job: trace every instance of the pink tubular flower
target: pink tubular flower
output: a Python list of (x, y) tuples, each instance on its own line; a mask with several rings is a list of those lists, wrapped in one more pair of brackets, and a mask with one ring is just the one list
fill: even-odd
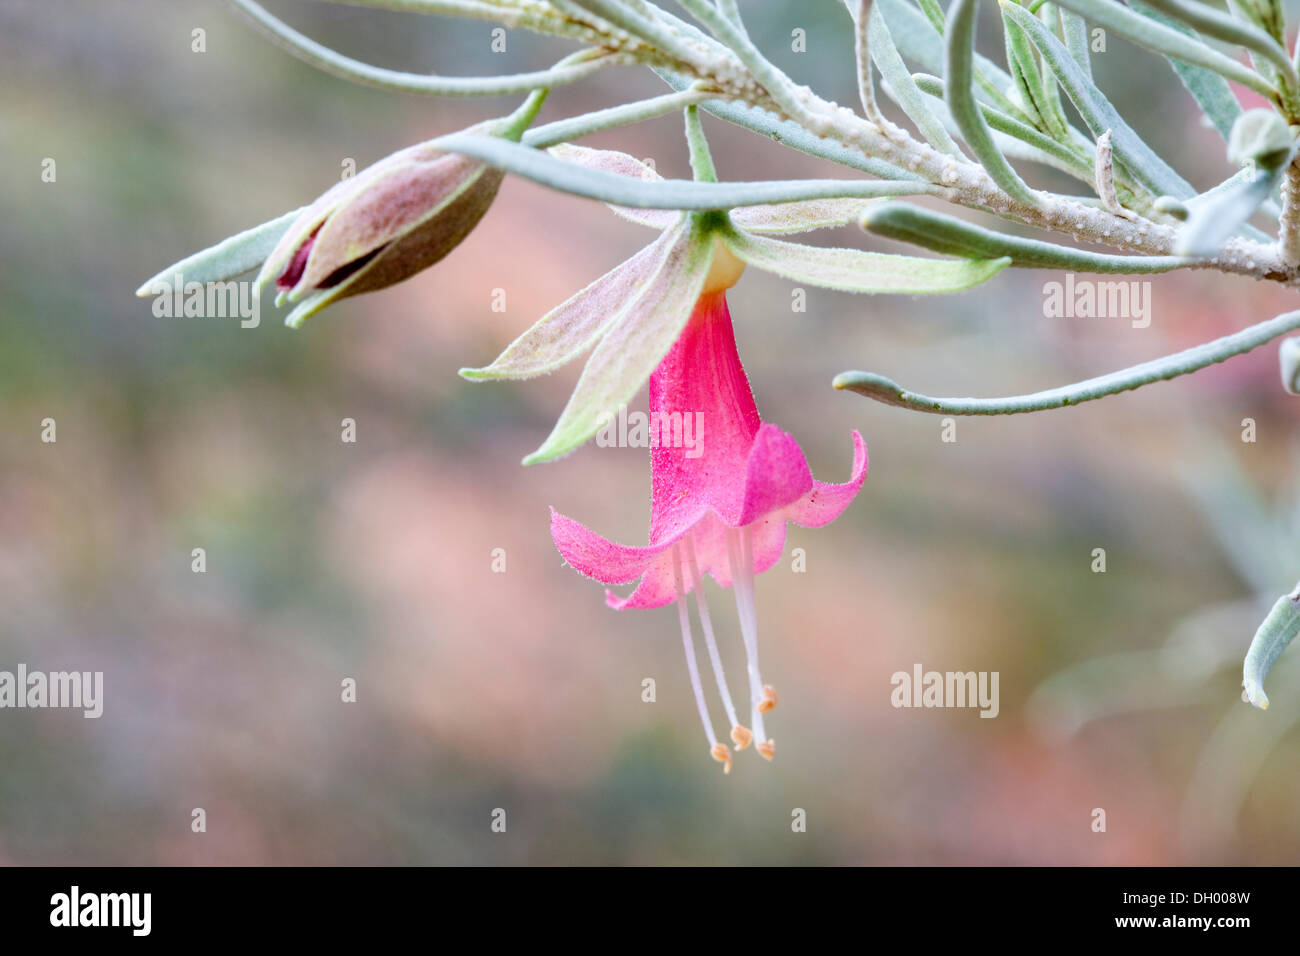
[[(808, 527), (820, 527), (836, 519), (858, 493), (868, 468), (866, 445), (855, 430), (852, 479), (841, 485), (816, 482), (796, 441), (774, 425), (761, 421), (737, 347), (723, 289), (707, 282), (683, 332), (649, 378), (651, 422), (679, 422), (690, 416), (702, 425), (695, 449), (665, 440), (652, 444), (652, 517), (648, 547), (631, 547), (612, 543), (552, 509), (552, 535), (559, 551), (573, 568), (607, 585), (640, 581), (627, 599), (607, 591), (607, 603), (614, 608), (654, 608), (676, 601), (691, 682), (712, 756), (730, 770), (731, 754), (715, 735), (698, 673), (686, 597), (694, 589), (699, 619), (736, 750), (744, 749), (756, 737), (756, 750), (771, 761), (775, 743), (766, 735), (762, 716), (776, 705), (776, 692), (760, 680), (753, 576), (775, 565), (784, 549), (786, 520)], [(700, 584), (706, 572), (722, 587), (734, 587), (746, 655), (751, 702), (751, 731), (739, 721), (723, 671), (710, 618)]]

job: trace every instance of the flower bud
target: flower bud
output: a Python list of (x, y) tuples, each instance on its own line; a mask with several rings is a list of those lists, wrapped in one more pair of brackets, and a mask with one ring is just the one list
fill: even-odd
[(274, 278), (282, 299), (300, 303), (285, 321), (293, 326), (340, 298), (381, 289), (401, 281), (436, 263), (454, 249), (480, 220), (495, 197), (504, 173), (472, 158), (443, 153), (425, 142), (396, 152), (328, 190), (300, 215), (265, 261), (258, 281), (260, 285)]

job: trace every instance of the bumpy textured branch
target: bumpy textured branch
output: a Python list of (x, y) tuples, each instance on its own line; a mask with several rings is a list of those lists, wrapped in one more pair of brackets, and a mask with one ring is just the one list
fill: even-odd
[(1294, 268), (1300, 265), (1300, 167), (1294, 162), (1287, 167), (1284, 175), (1282, 189), (1283, 206), (1279, 225), (1280, 253), (1282, 260), (1287, 267)]

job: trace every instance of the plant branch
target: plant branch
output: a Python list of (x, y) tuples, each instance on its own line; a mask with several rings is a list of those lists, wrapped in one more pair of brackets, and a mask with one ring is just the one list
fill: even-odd
[(1279, 224), (1279, 250), (1281, 258), (1285, 265), (1291, 268), (1300, 267), (1300, 167), (1293, 162), (1286, 168), (1282, 185), (1282, 211)]

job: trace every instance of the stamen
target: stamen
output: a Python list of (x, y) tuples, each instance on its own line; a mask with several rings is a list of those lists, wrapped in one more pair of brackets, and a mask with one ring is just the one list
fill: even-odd
[[(674, 581), (678, 597), (678, 609), (684, 649), (691, 683), (702, 725), (710, 746), (710, 752), (717, 760), (719, 746), (725, 752), (726, 748), (718, 742), (710, 720), (697, 665), (696, 655), (689, 620), (689, 612), (683, 585), (680, 552), (675, 543), (673, 549), (673, 559)], [(724, 770), (729, 771), (730, 759), (728, 754)]]
[(717, 686), (732, 728), (730, 735), (737, 751), (745, 749), (753, 739), (752, 733), (738, 721), (733, 699), (730, 694), (705, 598), (693, 542), (689, 534), (684, 538), (684, 549), (692, 579), (695, 583), (696, 604)]
[[(751, 571), (748, 581), (748, 587), (750, 598), (750, 615), (755, 624), (755, 637), (756, 639), (756, 612), (753, 605), (754, 590), (752, 572), (753, 567), (752, 536), (748, 527), (741, 530), (742, 550), (742, 565)], [(778, 702), (777, 694), (774, 687), (769, 684), (762, 684), (762, 690), (763, 698), (758, 705), (759, 712), (765, 714), (775, 709)], [(755, 665), (757, 670), (757, 647), (755, 639)], [(769, 753), (768, 760), (772, 759)]]
[(732, 763), (731, 753), (724, 743), (714, 743), (711, 749), (711, 756), (716, 760), (724, 764), (724, 774), (730, 774)]
[(746, 652), (752, 711), (752, 726), (760, 754), (764, 752), (764, 746), (767, 741), (760, 704), (764, 701), (763, 685), (759, 671), (758, 658), (756, 617), (754, 604), (752, 558), (749, 553), (748, 542), (748, 528), (738, 529), (727, 528), (728, 554), (741, 628)]
[(767, 761), (774, 761), (774, 740), (769, 739), (757, 745), (757, 750)]

